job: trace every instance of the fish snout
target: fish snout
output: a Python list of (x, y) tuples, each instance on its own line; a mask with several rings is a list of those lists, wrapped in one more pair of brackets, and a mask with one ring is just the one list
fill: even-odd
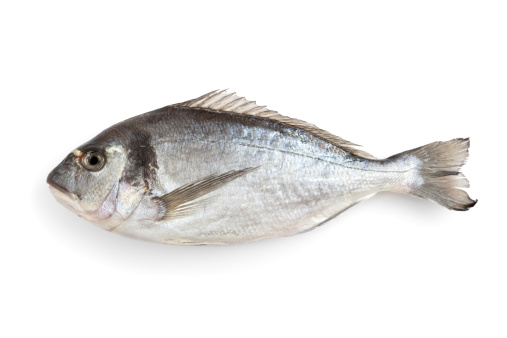
[(70, 167), (64, 161), (50, 172), (46, 180), (46, 181), (49, 186), (51, 191), (59, 200), (62, 198), (67, 199), (73, 201), (79, 200), (79, 196), (72, 192), (70, 190), (73, 184), (73, 173)]

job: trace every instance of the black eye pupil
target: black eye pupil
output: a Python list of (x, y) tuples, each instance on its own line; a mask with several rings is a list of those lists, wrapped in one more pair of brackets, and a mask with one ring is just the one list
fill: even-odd
[(81, 164), (83, 168), (89, 171), (95, 172), (101, 170), (104, 166), (106, 161), (106, 157), (99, 152), (97, 151), (88, 151), (85, 155), (85, 156), (81, 158)]
[(99, 162), (99, 160), (97, 156), (91, 156), (88, 160), (88, 164), (92, 166), (94, 166), (98, 164)]

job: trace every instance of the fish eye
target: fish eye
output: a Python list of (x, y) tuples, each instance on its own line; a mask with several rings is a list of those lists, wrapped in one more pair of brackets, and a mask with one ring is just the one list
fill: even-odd
[(81, 162), (82, 166), (86, 169), (90, 171), (98, 171), (103, 168), (103, 167), (105, 163), (105, 157), (100, 153), (96, 151), (89, 151), (82, 157)]

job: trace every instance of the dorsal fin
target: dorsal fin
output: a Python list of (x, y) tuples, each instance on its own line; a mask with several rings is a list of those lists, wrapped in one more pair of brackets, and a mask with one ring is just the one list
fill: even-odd
[(341, 138), (321, 129), (310, 123), (300, 120), (281, 115), (277, 112), (269, 109), (264, 106), (258, 106), (255, 101), (250, 101), (242, 97), (237, 96), (236, 93), (227, 93), (226, 90), (215, 90), (199, 97), (195, 99), (172, 105), (173, 106), (188, 107), (215, 110), (221, 112), (227, 112), (253, 116), (269, 119), (293, 127), (304, 130), (349, 152), (352, 154), (366, 158), (375, 159), (375, 157), (361, 150), (355, 148), (357, 145)]

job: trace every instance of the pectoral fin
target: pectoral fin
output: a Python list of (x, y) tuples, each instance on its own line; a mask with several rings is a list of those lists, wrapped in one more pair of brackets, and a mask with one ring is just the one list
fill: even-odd
[(219, 174), (213, 174), (193, 182), (184, 185), (163, 196), (154, 197), (155, 202), (160, 205), (163, 209), (162, 215), (159, 220), (166, 220), (189, 215), (197, 209), (201, 208), (209, 202), (209, 198), (198, 199), (222, 187), (228, 183), (258, 168), (259, 167), (251, 167), (239, 170), (233, 170)]

